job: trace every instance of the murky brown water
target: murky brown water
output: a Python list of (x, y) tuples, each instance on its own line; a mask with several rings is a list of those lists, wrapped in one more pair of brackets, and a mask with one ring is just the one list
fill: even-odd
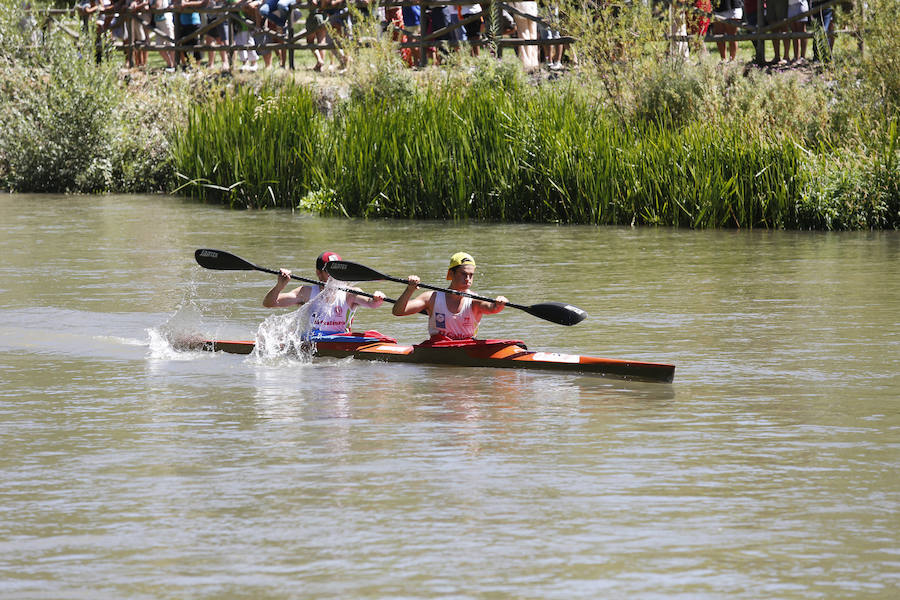
[[(701, 232), (643, 229), (331, 220), (284, 212), (239, 212), (163, 197), (46, 197), (6, 195), (0, 206), (0, 597), (23, 598), (891, 598), (900, 586), (900, 324), (900, 234), (888, 233)], [(211, 272), (196, 266), (192, 252), (199, 247), (222, 248), (268, 268), (286, 267), (311, 278), (313, 258), (326, 248), (395, 276), (416, 275), (440, 285), (448, 255), (463, 248), (479, 261), (476, 290), (526, 304), (547, 300), (571, 301), (591, 314), (577, 327), (560, 327), (512, 309), (484, 319), (481, 336), (523, 338), (531, 348), (676, 363), (674, 385), (630, 383), (587, 376), (320, 360), (307, 362), (176, 352), (158, 336), (163, 331), (247, 339), (273, 313), (259, 305), (275, 278), (258, 272)], [(359, 312), (356, 323), (414, 343), (424, 337), (424, 318), (395, 319), (386, 308)], [(363, 283), (397, 297), (402, 285)]]

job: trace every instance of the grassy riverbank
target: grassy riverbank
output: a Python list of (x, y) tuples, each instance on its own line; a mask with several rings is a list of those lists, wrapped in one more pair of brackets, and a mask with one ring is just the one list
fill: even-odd
[(277, 72), (250, 76), (129, 74), (74, 57), (70, 45), (53, 44), (38, 62), (4, 45), (0, 69), (0, 101), (17, 109), (0, 118), (0, 178), (6, 188), (22, 191), (177, 191), (240, 207), (290, 207), (351, 216), (727, 227), (827, 229), (892, 228), (900, 227), (900, 85), (893, 65), (900, 55), (900, 10), (888, 0), (868, 20), (867, 54), (854, 53), (852, 39), (844, 38), (830, 66), (779, 73), (721, 64), (713, 57), (685, 61), (669, 58), (654, 40), (658, 23), (639, 7), (605, 31), (596, 21), (577, 30), (582, 67), (558, 79), (524, 76), (514, 59), (458, 58), (455, 65), (412, 72), (396, 65), (389, 49), (360, 50), (350, 74), (339, 78)]

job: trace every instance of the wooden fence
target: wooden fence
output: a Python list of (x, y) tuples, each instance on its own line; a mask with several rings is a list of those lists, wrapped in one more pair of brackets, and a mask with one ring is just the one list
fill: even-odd
[[(308, 31), (305, 27), (297, 28), (301, 12), (317, 10), (317, 4), (308, 0), (290, 4), (284, 17), (288, 26), (282, 28), (268, 18), (251, 19), (246, 16), (249, 0), (243, 0), (227, 7), (186, 9), (176, 8), (145, 10), (136, 13), (121, 6), (98, 11), (91, 15), (82, 15), (84, 31), (89, 31), (89, 20), (95, 15), (116, 14), (124, 25), (150, 15), (171, 13), (176, 23), (176, 35), (170, 38), (157, 30), (151, 33), (158, 43), (125, 39), (116, 40), (113, 45), (124, 52), (131, 66), (135, 50), (183, 52), (226, 51), (233, 57), (228, 63), (234, 65), (233, 52), (252, 49), (260, 54), (286, 51), (286, 67), (295, 69), (295, 51), (337, 50), (347, 43), (338, 36), (329, 36), (327, 44), (308, 43), (307, 37), (321, 29), (329, 27), (328, 21)], [(525, 46), (543, 47), (570, 44), (576, 41), (572, 36), (562, 36), (552, 39), (519, 39), (500, 29), (501, 15), (505, 13), (534, 23), (537, 27), (559, 32), (559, 23), (521, 11), (514, 2), (490, 0), (481, 4), (484, 12), (468, 16), (432, 32), (423, 32), (426, 10), (433, 7), (462, 6), (472, 4), (471, 0), (401, 0), (380, 2), (379, 6), (386, 8), (420, 7), (422, 26), (419, 31), (400, 29), (406, 40), (398, 44), (399, 48), (415, 50), (420, 66), (427, 62), (427, 49), (463, 45), (493, 48), (499, 55), (506, 48)], [(708, 32), (703, 38), (679, 33), (675, 28), (679, 18), (678, 11), (698, 13), (714, 21), (719, 20), (716, 16), (670, 0), (664, 0), (669, 6), (672, 29), (667, 38), (673, 45), (699, 41), (706, 43), (714, 42), (774, 40), (812, 38), (816, 35), (811, 31), (785, 33), (780, 30), (805, 17), (810, 17), (847, 0), (831, 0), (810, 10), (777, 23), (766, 24), (761, 0), (758, 4), (757, 22), (764, 25), (755, 27), (743, 22), (729, 22), (741, 31), (736, 35), (719, 35)], [(71, 16), (72, 10), (50, 9), (40, 12), (44, 17), (38, 25), (41, 30), (49, 32), (55, 27), (76, 39), (81, 33), (72, 31), (59, 16)], [(454, 41), (442, 39), (468, 24), (483, 18), (485, 22), (484, 30), (479, 40)], [(198, 29), (180, 37), (177, 15), (181, 13), (199, 13), (207, 16)], [(229, 42), (219, 45), (203, 43), (203, 37), (221, 24), (227, 28)], [(235, 29), (250, 28), (253, 39), (263, 39), (262, 43), (234, 44)], [(756, 44), (756, 62), (764, 62), (764, 44)], [(97, 58), (102, 58), (102, 37), (97, 33)], [(353, 44), (371, 45), (372, 39), (354, 39)], [(367, 7), (367, 3), (359, 3), (356, 10)]]
[[(329, 28), (328, 21), (310, 30), (296, 26), (300, 22), (300, 12), (317, 11), (317, 4), (307, 1), (290, 4), (286, 14), (278, 15), (288, 26), (283, 26), (266, 17), (255, 19), (247, 17), (247, 0), (226, 7), (186, 9), (172, 8), (134, 12), (123, 8), (98, 10), (94, 15), (116, 14), (124, 26), (151, 15), (172, 13), (179, 31), (177, 15), (181, 13), (199, 13), (205, 17), (200, 28), (185, 35), (167, 36), (156, 29), (152, 34), (157, 44), (126, 39), (117, 40), (114, 45), (125, 53), (131, 65), (134, 50), (188, 52), (253, 50), (260, 54), (276, 51), (286, 51), (288, 68), (295, 68), (294, 52), (298, 51), (337, 50), (347, 45), (349, 41), (339, 36), (329, 36), (327, 43), (316, 44), (308, 42), (307, 38), (321, 29)], [(557, 31), (560, 24), (520, 11), (515, 2), (490, 1), (481, 5), (488, 7), (481, 13), (471, 15), (431, 32), (424, 32), (425, 11), (433, 7), (453, 7), (474, 4), (471, 0), (404, 0), (379, 2), (379, 6), (386, 8), (401, 8), (405, 6), (416, 6), (420, 8), (422, 25), (417, 33), (407, 28), (398, 30), (407, 40), (397, 44), (401, 48), (415, 50), (421, 66), (426, 63), (428, 49), (464, 45), (472, 47), (491, 47), (501, 54), (503, 49), (524, 46), (544, 47), (573, 43), (574, 39), (565, 35), (551, 39), (518, 39), (499, 29), (502, 12), (534, 23), (535, 28), (539, 27)], [(486, 24), (479, 40), (458, 40), (443, 39), (469, 24), (484, 19)], [(222, 25), (226, 26), (228, 43), (218, 45), (204, 44), (203, 39), (211, 31)], [(266, 40), (262, 43), (234, 44), (235, 30), (249, 28), (253, 39)], [(48, 12), (44, 27), (52, 26), (53, 16), (71, 12), (60, 10)], [(373, 44), (373, 38), (357, 38), (350, 43), (364, 46)], [(362, 2), (354, 12), (357, 19), (363, 14), (358, 11), (368, 6)], [(88, 30), (90, 15), (83, 15), (84, 31)], [(63, 30), (72, 35), (71, 31), (60, 25)], [(346, 4), (342, 3), (335, 8), (345, 8)]]
[[(764, 8), (764, 0), (757, 0), (756, 25), (751, 25), (745, 21), (736, 21), (721, 19), (715, 15), (692, 7), (686, 7), (682, 5), (682, 9), (695, 15), (710, 18), (711, 23), (718, 22), (726, 23), (736, 27), (740, 32), (735, 35), (716, 35), (709, 33), (703, 38), (704, 42), (750, 41), (763, 43), (755, 44), (755, 62), (762, 65), (765, 61), (765, 41), (804, 39), (815, 39), (816, 35), (836, 36), (847, 31), (834, 31), (817, 33), (815, 29), (802, 32), (784, 32), (791, 24), (806, 19), (811, 20), (819, 17), (825, 10), (834, 10), (839, 5), (847, 4), (847, 0), (829, 0), (806, 11), (777, 22), (767, 23)], [(678, 20), (676, 2), (670, 2), (670, 11), (672, 27), (669, 39), (672, 44), (684, 44), (698, 40), (697, 36), (680, 34), (675, 31), (675, 24)], [(859, 7), (863, 20), (865, 3), (863, 1)], [(860, 40), (859, 45), (861, 52), (864, 48)]]

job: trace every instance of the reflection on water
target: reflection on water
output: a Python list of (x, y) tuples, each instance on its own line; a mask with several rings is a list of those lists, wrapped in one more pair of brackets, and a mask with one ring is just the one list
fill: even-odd
[[(709, 232), (552, 226), (345, 221), (272, 211), (240, 212), (158, 197), (26, 197), (0, 195), (0, 478), (0, 593), (4, 598), (495, 597), (888, 598), (896, 589), (899, 501), (896, 390), (900, 388), (900, 237), (894, 233)], [(257, 272), (207, 272), (192, 261), (196, 247), (224, 247), (258, 263), (302, 268), (325, 248), (397, 276), (418, 272), (426, 282), (441, 284), (448, 255), (464, 248), (480, 263), (474, 289), (525, 304), (548, 300), (571, 301), (589, 312), (587, 321), (566, 329), (512, 309), (484, 318), (484, 337), (525, 339), (530, 349), (677, 363), (675, 384), (634, 383), (579, 375), (318, 359), (278, 352), (254, 357), (183, 351), (177, 341), (191, 338), (253, 339), (258, 331), (295, 335), (303, 313), (262, 309), (260, 301), (275, 279)], [(394, 319), (386, 308), (357, 314), (358, 329), (377, 329), (410, 344), (426, 337), (424, 318)], [(382, 282), (360, 286), (396, 296), (403, 286)]]

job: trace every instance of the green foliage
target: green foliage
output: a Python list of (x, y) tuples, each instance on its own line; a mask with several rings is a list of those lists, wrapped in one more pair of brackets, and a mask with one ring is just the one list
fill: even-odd
[(900, 112), (900, 3), (896, 0), (866, 0), (864, 13), (857, 11), (840, 17), (847, 21), (847, 25), (859, 32), (857, 36), (864, 45), (864, 53), (847, 55), (843, 60), (845, 64), (840, 72), (843, 83), (863, 113), (870, 113), (889, 117)]
[(0, 128), (5, 132), (0, 139), (0, 157), (9, 187), (21, 191), (103, 191), (110, 182), (112, 153), (110, 129), (112, 125), (114, 109), (120, 100), (120, 91), (113, 72), (109, 69), (97, 68), (92, 61), (83, 59), (78, 47), (49, 45), (47, 49), (48, 62), (43, 68), (22, 66), (12, 61), (0, 62), (0, 101), (7, 109), (0, 114)]
[[(37, 35), (39, 15), (33, 19), (23, 19), (18, 3), (0, 0), (0, 103), (4, 108), (0, 115), (0, 185), (22, 192), (50, 192), (163, 191), (173, 188), (174, 172), (168, 145), (169, 130), (180, 121), (188, 93), (182, 86), (165, 84), (141, 86), (137, 82), (120, 78), (118, 65), (110, 60), (96, 65), (91, 34), (75, 40), (57, 31), (55, 35)], [(78, 32), (80, 25), (71, 20), (66, 27)]]
[[(237, 139), (252, 138), (269, 148), (271, 128), (263, 132), (253, 120), (241, 116), (252, 106), (244, 96), (217, 101), (193, 111), (189, 130), (176, 155), (190, 158), (191, 166), (223, 178), (204, 182), (195, 191), (207, 195), (211, 189), (233, 194), (242, 189), (243, 204), (288, 206), (301, 196), (300, 206), (328, 213), (373, 217), (579, 222), (621, 224), (665, 224), (695, 227), (779, 227), (792, 220), (793, 202), (803, 188), (799, 167), (801, 152), (794, 143), (769, 143), (746, 138), (738, 127), (710, 129), (699, 123), (676, 130), (658, 122), (624, 129), (612, 116), (598, 109), (575, 87), (521, 89), (516, 93), (485, 85), (462, 86), (452, 82), (401, 100), (372, 96), (347, 102), (331, 120), (320, 119), (321, 130), (303, 135), (290, 124), (308, 121), (289, 114), (300, 97), (310, 107), (314, 102), (303, 89), (286, 90), (258, 101), (290, 135), (287, 144), (271, 144), (282, 152), (267, 159), (263, 171), (275, 175), (266, 180), (253, 177), (256, 167), (243, 162), (244, 171), (223, 169), (231, 156), (222, 128)], [(298, 141), (317, 138), (316, 152), (297, 152)], [(201, 147), (210, 150), (199, 161)]]
[(900, 119), (894, 118), (882, 133), (876, 135), (872, 154), (854, 156), (826, 157), (816, 161), (811, 161), (808, 167), (812, 184), (799, 200), (797, 222), (790, 224), (802, 228), (833, 230), (858, 229), (900, 229), (900, 126)]
[(636, 87), (634, 116), (639, 120), (678, 127), (702, 117), (708, 88), (702, 77), (702, 70), (684, 64), (681, 60), (666, 59), (660, 62)]
[(316, 176), (312, 168), (322, 145), (322, 116), (317, 109), (315, 96), (307, 90), (289, 86), (283, 88), (265, 87), (258, 92), (244, 89), (226, 92), (222, 97), (210, 99), (207, 103), (191, 107), (186, 127), (176, 134), (172, 149), (180, 176), (186, 181), (183, 188), (198, 196), (216, 199), (241, 207), (250, 206), (284, 205), (277, 198), (290, 198), (303, 196), (310, 191), (312, 179)]
[[(0, 185), (23, 191), (136, 191), (179, 190), (241, 207), (289, 207), (347, 216), (668, 225), (692, 227), (893, 228), (900, 226), (900, 151), (897, 140), (900, 4), (893, 0), (870, 0), (862, 35), (867, 53), (839, 51), (824, 73), (771, 73), (720, 64), (714, 57), (688, 61), (669, 57), (662, 39), (666, 24), (642, 2), (562, 3), (563, 27), (578, 39), (574, 49), (583, 67), (554, 82), (524, 73), (510, 51), (500, 61), (485, 52), (477, 60), (459, 52), (448, 67), (412, 71), (399, 65), (397, 46), (384, 37), (365, 48), (358, 40), (345, 46), (354, 59), (339, 87), (299, 87), (288, 74), (259, 73), (253, 78), (167, 76), (117, 70), (118, 54), (95, 66), (92, 46), (81, 46), (62, 36), (41, 37), (22, 17), (16, 1), (0, 1)], [(374, 40), (377, 24), (370, 18), (358, 30)]]
[(351, 82), (350, 89), (352, 98), (356, 101), (365, 101), (369, 99), (388, 100), (392, 101), (414, 96), (417, 92), (417, 86), (410, 70), (395, 63), (388, 63), (382, 68), (363, 70), (358, 70), (356, 76)]

